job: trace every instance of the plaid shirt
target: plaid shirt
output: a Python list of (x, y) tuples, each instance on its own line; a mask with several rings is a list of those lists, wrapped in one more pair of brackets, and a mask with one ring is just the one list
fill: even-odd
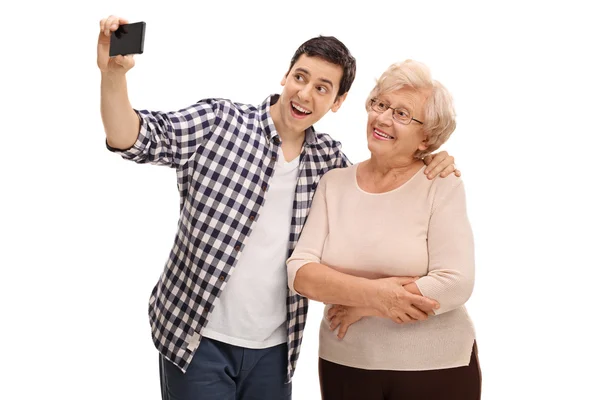
[[(134, 162), (164, 165), (176, 168), (180, 198), (180, 216), (177, 234), (163, 273), (151, 294), (149, 302), (149, 316), (154, 344), (160, 353), (185, 372), (201, 339), (201, 331), (206, 325), (214, 304), (235, 267), (256, 219), (260, 213), (274, 168), (281, 142), (270, 115), (270, 106), (278, 100), (278, 94), (267, 98), (259, 107), (236, 103), (223, 99), (204, 99), (189, 107), (175, 112), (136, 111), (141, 121), (140, 133), (134, 146), (127, 150), (109, 149)], [(300, 164), (289, 237), (288, 256), (291, 254), (298, 240), (320, 177), (330, 169), (347, 166), (351, 164), (341, 150), (341, 146), (328, 135), (316, 133), (312, 127), (307, 129), (305, 141), (300, 157)], [(288, 379), (292, 378), (298, 358), (308, 309), (308, 299), (288, 292), (287, 303), (288, 355)]]

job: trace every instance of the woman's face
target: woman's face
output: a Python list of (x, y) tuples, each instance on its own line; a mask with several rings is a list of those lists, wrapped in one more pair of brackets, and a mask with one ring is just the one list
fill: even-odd
[(423, 131), (423, 126), (416, 121), (412, 120), (407, 125), (399, 122), (393, 118), (393, 113), (403, 113), (408, 112), (412, 118), (424, 122), (424, 107), (427, 97), (425, 93), (409, 88), (404, 88), (397, 91), (380, 94), (377, 98), (377, 104), (391, 107), (381, 113), (370, 108), (368, 113), (367, 136), (369, 150), (375, 156), (394, 158), (405, 158), (412, 159), (416, 151), (426, 149), (426, 136)]

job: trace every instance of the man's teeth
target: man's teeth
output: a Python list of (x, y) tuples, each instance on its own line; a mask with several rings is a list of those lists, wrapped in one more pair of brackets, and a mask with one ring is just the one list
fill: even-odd
[(310, 111), (303, 108), (292, 103), (292, 107), (298, 111), (299, 111), (305, 114), (311, 114), (311, 112)]
[(375, 130), (375, 133), (379, 136), (390, 139), (394, 138), (393, 137), (386, 134), (378, 130)]

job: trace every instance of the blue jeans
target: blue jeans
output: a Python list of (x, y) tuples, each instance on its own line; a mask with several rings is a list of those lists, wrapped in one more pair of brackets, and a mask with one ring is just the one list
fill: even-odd
[(160, 375), (163, 400), (290, 400), (292, 391), (291, 383), (286, 384), (287, 358), (287, 344), (282, 344), (274, 347), (263, 349), (249, 349), (231, 345), (207, 338), (203, 338), (185, 374), (176, 366), (160, 355)]

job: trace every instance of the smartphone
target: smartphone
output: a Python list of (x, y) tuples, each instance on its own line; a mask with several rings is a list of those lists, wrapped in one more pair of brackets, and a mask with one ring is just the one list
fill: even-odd
[(144, 47), (145, 28), (146, 24), (145, 22), (137, 22), (128, 24), (120, 25), (118, 29), (111, 34), (109, 54), (111, 57), (119, 55), (142, 54)]

